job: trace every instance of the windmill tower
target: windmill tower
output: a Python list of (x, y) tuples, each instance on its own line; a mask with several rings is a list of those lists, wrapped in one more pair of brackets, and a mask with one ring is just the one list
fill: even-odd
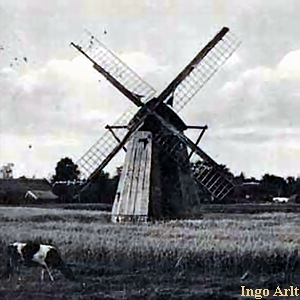
[[(88, 189), (89, 183), (93, 181), (122, 148), (126, 152), (125, 160), (112, 211), (112, 222), (119, 222), (140, 220), (144, 221), (150, 218), (158, 219), (168, 217), (175, 218), (179, 217), (183, 209), (192, 205), (197, 198), (197, 191), (195, 183), (200, 184), (216, 198), (223, 199), (235, 185), (224, 173), (216, 162), (197, 145), (208, 126), (187, 126), (177, 114), (193, 97), (225, 62), (237, 48), (240, 43), (225, 26), (195, 57), (166, 88), (160, 95), (154, 98), (155, 90), (126, 65), (88, 31), (83, 42), (70, 44), (93, 63), (93, 68), (99, 72), (126, 97), (135, 104), (136, 108), (132, 111), (125, 112), (112, 126), (105, 126), (108, 130), (82, 157), (78, 163), (81, 173), (87, 180), (82, 190)], [(189, 139), (183, 132), (188, 129), (202, 129), (196, 143)], [(190, 159), (193, 155), (197, 162), (191, 169)], [(114, 130), (118, 129), (118, 135)]]

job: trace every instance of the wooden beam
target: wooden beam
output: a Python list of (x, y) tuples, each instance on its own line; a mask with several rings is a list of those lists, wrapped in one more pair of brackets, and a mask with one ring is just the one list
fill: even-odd
[[(195, 143), (195, 144), (197, 147), (199, 143), (205, 132), (208, 128), (206, 124), (204, 127), (203, 125), (201, 129), (201, 126), (191, 126), (194, 127), (199, 127), (201, 130), (202, 128), (202, 130), (199, 135)], [(194, 150), (192, 150), (188, 157), (188, 161), (190, 161), (191, 158), (194, 153)]]
[(175, 90), (186, 77), (194, 70), (195, 66), (199, 64), (199, 63), (210, 51), (225, 35), (229, 30), (229, 28), (225, 27), (223, 27), (219, 33), (198, 53), (195, 57), (182, 71), (167, 87), (158, 97), (159, 101), (158, 100), (157, 106), (161, 103), (168, 98), (169, 95), (175, 91)]
[(137, 96), (127, 89), (118, 81), (108, 72), (103, 68), (99, 65), (98, 65), (96, 61), (91, 58), (88, 54), (84, 52), (80, 46), (76, 45), (72, 42), (70, 44), (93, 63), (93, 68), (103, 75), (112, 85), (116, 87), (119, 91), (130, 99), (133, 103), (139, 107), (141, 107), (144, 105), (142, 101)]
[(207, 130), (208, 128), (208, 126), (207, 125), (203, 126), (198, 126), (192, 125), (194, 126), (187, 126), (187, 129), (202, 129)]
[(143, 116), (141, 119), (130, 128), (125, 136), (120, 143), (120, 144), (115, 147), (107, 156), (103, 161), (94, 171), (89, 177), (87, 181), (87, 182), (94, 178), (101, 170), (103, 170), (112, 159), (127, 142), (130, 138), (132, 134), (141, 127), (143, 123), (146, 117), (147, 116)]
[[(120, 143), (121, 143), (121, 141), (117, 136), (113, 130), (111, 126), (107, 125), (106, 125), (105, 129), (108, 129), (112, 134), (115, 139)], [(127, 152), (127, 150), (125, 146), (122, 147), (125, 152)]]
[(105, 128), (106, 129), (110, 128), (115, 129), (128, 129), (128, 126), (126, 125), (111, 125), (113, 126), (106, 125)]
[(112, 222), (122, 222), (147, 221), (150, 196), (150, 190), (152, 154), (152, 136), (151, 132), (137, 131), (132, 137), (128, 143), (128, 151), (126, 155), (122, 172), (112, 210)]
[(146, 109), (158, 119), (163, 126), (174, 134), (180, 140), (186, 145), (189, 147), (204, 160), (211, 164), (212, 166), (219, 167), (219, 166), (212, 158), (196, 145), (185, 135), (180, 132), (170, 123), (169, 123), (162, 117), (154, 111), (146, 106)]

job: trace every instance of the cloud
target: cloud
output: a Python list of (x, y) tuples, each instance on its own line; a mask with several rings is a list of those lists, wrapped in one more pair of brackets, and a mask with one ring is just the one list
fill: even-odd
[[(19, 73), (10, 68), (3, 68), (0, 72), (0, 87), (3, 92), (0, 102), (1, 109), (0, 114), (0, 141), (2, 146), (0, 153), (1, 161), (14, 161), (17, 167), (23, 154), (27, 152), (28, 144), (33, 144), (36, 153), (35, 158), (39, 166), (46, 161), (53, 165), (58, 161), (64, 153), (78, 159), (97, 140), (103, 135), (105, 124), (113, 124), (125, 111), (136, 107), (128, 99), (114, 88), (98, 73), (93, 69), (91, 64), (83, 57), (79, 56), (71, 60), (52, 59), (45, 65), (41, 67), (32, 67), (23, 68)], [(154, 59), (140, 52), (134, 53), (123, 53), (120, 57), (140, 75), (153, 74), (160, 68)], [(28, 170), (32, 170), (32, 163), (22, 161), (21, 165), (27, 166)], [(41, 172), (44, 168), (35, 168)], [(13, 146), (15, 151), (10, 151)]]
[[(235, 170), (250, 170), (254, 172), (264, 172), (266, 157), (269, 153), (270, 170), (295, 174), (297, 168), (291, 163), (284, 165), (292, 156), (295, 166), (298, 161), (296, 154), (299, 123), (297, 113), (299, 109), (299, 53), (300, 45), (298, 37), (299, 19), (298, 13), (300, 2), (295, 0), (261, 1), (257, 0), (203, 1), (190, 0), (188, 6), (184, 0), (168, 1), (140, 1), (134, 0), (121, 4), (117, 1), (49, 1), (43, 6), (36, 0), (20, 2), (16, 0), (7, 1), (0, 0), (1, 12), (0, 26), (2, 41), (5, 51), (1, 51), (0, 70), (1, 107), (0, 116), (0, 163), (9, 158), (14, 162), (23, 164), (27, 149), (27, 142), (34, 142), (36, 151), (34, 163), (39, 165), (39, 172), (44, 172), (48, 161), (41, 156), (45, 155), (53, 162), (66, 152), (72, 157), (79, 157), (102, 135), (104, 125), (113, 122), (131, 103), (99, 76), (83, 57), (69, 58), (76, 55), (66, 46), (82, 33), (82, 27), (87, 27), (149, 82), (159, 93), (222, 26), (227, 26), (240, 36), (243, 43), (233, 56), (180, 114), (186, 122), (191, 124), (208, 123), (209, 129), (203, 140), (203, 147), (220, 163), (226, 163)], [(27, 56), (29, 62), (13, 69), (8, 67), (13, 58)], [(279, 148), (283, 156), (275, 154)], [(16, 161), (10, 153), (15, 153)]]
[(217, 98), (215, 101), (226, 103), (218, 110), (214, 111), (214, 114), (219, 117), (218, 121), (222, 127), (231, 128), (236, 128), (248, 126), (259, 129), (260, 126), (282, 128), (284, 131), (287, 127), (300, 128), (300, 120), (297, 113), (300, 109), (299, 94), (300, 66), (300, 50), (287, 53), (278, 64), (273, 68), (263, 66), (259, 66), (245, 71), (234, 81), (227, 82), (216, 93)]
[[(299, 116), (300, 106), (299, 76), (300, 72), (300, 50), (295, 50), (284, 55), (274, 67), (264, 66), (258, 66), (242, 71), (236, 78), (225, 83), (218, 89), (217, 85), (211, 84), (215, 89), (211, 88), (207, 91), (202, 91), (202, 95), (184, 112), (185, 118), (191, 124), (208, 124), (209, 128), (201, 142), (201, 147), (211, 156), (219, 162), (227, 163), (234, 172), (238, 173), (242, 170), (259, 177), (263, 172), (273, 172), (280, 175), (299, 174), (298, 164), (294, 163), (299, 160), (300, 142), (300, 120)], [(195, 139), (197, 134), (189, 132), (189, 136)], [(239, 67), (232, 65), (233, 69)]]
[(276, 73), (278, 78), (286, 80), (300, 80), (300, 49), (291, 52), (286, 55), (281, 61), (278, 66), (274, 73)]
[[(20, 133), (29, 133), (34, 128), (33, 134), (51, 132), (58, 134), (62, 130), (66, 130), (83, 133), (97, 131), (97, 127), (107, 121), (113, 122), (124, 110), (130, 106), (131, 102), (118, 92), (98, 73), (94, 70), (89, 62), (83, 57), (76, 57), (72, 61), (52, 59), (45, 66), (37, 68), (29, 68), (20, 75), (10, 68), (5, 68), (0, 71), (1, 89), (4, 93), (1, 99), (1, 107), (5, 107), (1, 111), (1, 131), (6, 131)], [(128, 64), (133, 66), (139, 74), (143, 75), (147, 72), (155, 72), (157, 65), (154, 59), (142, 53), (126, 53), (121, 56)]]

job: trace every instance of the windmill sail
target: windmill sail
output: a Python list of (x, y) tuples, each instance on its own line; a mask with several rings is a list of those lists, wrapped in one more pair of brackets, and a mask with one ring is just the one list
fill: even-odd
[(111, 51), (102, 43), (91, 33), (86, 29), (83, 36), (78, 43), (71, 43), (71, 45), (75, 47), (91, 61), (93, 62), (94, 68), (104, 75), (104, 76), (109, 75), (113, 80), (117, 82), (116, 88), (118, 88), (123, 94), (125, 89), (131, 93), (137, 98), (144, 103), (153, 98), (156, 91), (137, 74), (130, 68)]
[(165, 153), (173, 158), (179, 165), (181, 167), (185, 169), (190, 168), (190, 164), (185, 160), (186, 158), (185, 153), (178, 151), (181, 143), (185, 144), (187, 148), (191, 151), (195, 151), (194, 157), (198, 163), (192, 165), (192, 174), (196, 182), (205, 188), (216, 198), (221, 200), (228, 195), (229, 192), (234, 188), (235, 184), (228, 178), (227, 174), (221, 170), (219, 165), (202, 150), (202, 149), (195, 145), (190, 140), (182, 142), (182, 140), (177, 140), (177, 143), (173, 143), (171, 147), (165, 147), (169, 144), (166, 140), (166, 136), (158, 134), (154, 138), (154, 143), (164, 149)]
[[(107, 157), (109, 153), (111, 153), (120, 143), (113, 137), (109, 131), (106, 131), (102, 137), (97, 140), (84, 154), (77, 162), (77, 164), (81, 173), (80, 174), (82, 178), (89, 179), (91, 175), (96, 176), (105, 166), (98, 168), (97, 167), (102, 164)], [(121, 125), (125, 125), (129, 123), (129, 122), (136, 113), (138, 109), (137, 107), (134, 107), (122, 114), (120, 118), (114, 123), (114, 126)], [(127, 134), (127, 129), (120, 129), (118, 132), (118, 139), (122, 140)]]
[(227, 60), (231, 56), (241, 43), (228, 28), (224, 27), (195, 57), (173, 81), (169, 85), (161, 94), (158, 98), (162, 101), (169, 101), (169, 96), (171, 96), (173, 109), (178, 112), (183, 108), (218, 70)]
[[(74, 47), (85, 56), (93, 63), (93, 67), (105, 77), (121, 92), (131, 100), (138, 106), (140, 106), (140, 101), (144, 103), (153, 98), (156, 90), (147, 83), (123, 62), (112, 52), (104, 45), (92, 34), (86, 30), (83, 39), (77, 43), (70, 43)], [(88, 179), (92, 176), (96, 176), (103, 168), (97, 168), (98, 165), (102, 166), (108, 154), (113, 152), (119, 143), (108, 130), (102, 137), (95, 142), (77, 162), (80, 170), (82, 178)], [(127, 125), (132, 118), (136, 113), (138, 109), (137, 107), (131, 108), (127, 111), (113, 124), (114, 126), (123, 125)], [(121, 141), (127, 133), (126, 129), (118, 130), (118, 137)]]
[[(240, 42), (236, 40), (225, 26), (197, 55), (191, 62), (171, 83), (160, 95), (157, 103), (166, 102), (173, 107), (176, 112), (182, 109), (224, 63), (238, 47)], [(175, 159), (182, 168), (186, 168), (190, 166), (187, 160), (188, 154), (177, 150), (183, 145), (186, 148), (190, 149), (198, 159), (198, 164), (194, 166), (194, 176), (196, 180), (216, 197), (222, 199), (227, 195), (234, 185), (220, 169), (220, 166), (208, 155), (200, 148), (155, 112), (156, 107), (150, 109), (146, 106), (146, 110), (156, 116), (166, 130), (172, 135), (176, 137), (174, 146), (170, 143), (166, 134), (162, 132), (158, 133), (153, 136), (153, 142), (160, 146), (170, 155)], [(155, 90), (143, 80), (90, 33), (88, 33), (84, 43), (72, 44), (79, 51), (83, 54), (93, 63), (93, 67), (97, 70), (115, 86), (115, 87), (139, 107), (153, 98)], [(118, 151), (124, 146), (132, 132), (138, 128), (144, 120), (139, 118), (135, 121), (134, 128), (130, 128), (130, 131), (124, 130), (118, 134), (118, 138), (123, 141), (123, 146), (112, 136), (110, 132), (106, 132), (82, 157), (77, 163), (84, 178), (90, 179), (97, 175), (107, 164)], [(136, 107), (121, 116), (114, 125), (127, 125), (139, 109)]]
[[(221, 200), (234, 188), (235, 184), (230, 180), (225, 172), (221, 170), (220, 165), (216, 162), (205, 152), (198, 146), (193, 143), (189, 138), (177, 130), (169, 123), (156, 113), (154, 113), (163, 126), (165, 130), (169, 131), (172, 135), (177, 137), (173, 143), (169, 141), (168, 135), (162, 132), (158, 132), (153, 138), (154, 143), (164, 149), (165, 153), (173, 158), (183, 169), (190, 168), (189, 161), (185, 151), (178, 151), (179, 148), (184, 149), (186, 147), (191, 151), (193, 151), (197, 162), (194, 166), (193, 170), (193, 175), (195, 180), (204, 187), (215, 197)], [(185, 144), (185, 147), (181, 146)]]

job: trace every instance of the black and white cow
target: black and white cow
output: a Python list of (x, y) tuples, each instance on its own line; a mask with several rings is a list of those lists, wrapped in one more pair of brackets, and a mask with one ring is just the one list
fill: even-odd
[(54, 246), (50, 245), (41, 244), (36, 242), (15, 242), (10, 244), (6, 248), (6, 260), (3, 275), (4, 278), (9, 278), (17, 271), (18, 275), (20, 273), (19, 270), (22, 265), (29, 267), (42, 267), (41, 278), (42, 282), (44, 279), (44, 273), (46, 269), (51, 281), (54, 281), (53, 277), (49, 269), (56, 269), (60, 271), (67, 279), (74, 280), (74, 275), (72, 271), (66, 264), (62, 259), (58, 251)]

